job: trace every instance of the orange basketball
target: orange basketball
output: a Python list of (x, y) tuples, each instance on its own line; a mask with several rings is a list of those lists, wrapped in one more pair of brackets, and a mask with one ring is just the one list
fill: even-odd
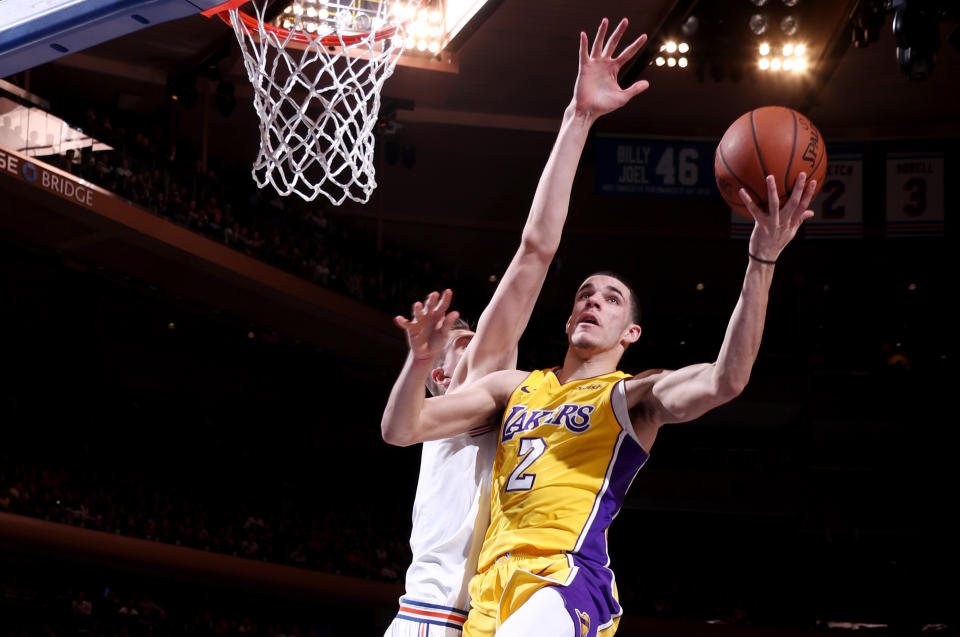
[(827, 155), (824, 141), (818, 129), (803, 115), (789, 108), (777, 106), (768, 106), (755, 109), (741, 116), (726, 130), (715, 152), (715, 175), (717, 184), (724, 199), (735, 211), (752, 219), (737, 191), (743, 187), (763, 211), (767, 210), (766, 174), (775, 175), (781, 206), (788, 199), (798, 174), (805, 171), (808, 179), (817, 179), (817, 191), (822, 186), (827, 166)]

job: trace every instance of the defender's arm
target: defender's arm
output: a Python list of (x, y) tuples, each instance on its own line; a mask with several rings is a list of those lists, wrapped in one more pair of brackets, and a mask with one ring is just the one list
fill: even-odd
[(542, 173), (522, 235), (521, 244), (479, 320), (476, 335), (453, 376), (453, 384), (469, 382), (496, 370), (515, 367), (517, 344), (528, 323), (551, 262), (558, 248), (567, 214), (573, 181), (590, 128), (599, 117), (624, 105), (649, 86), (646, 81), (640, 81), (623, 91), (617, 83), (617, 72), (644, 44), (646, 36), (642, 35), (614, 58), (613, 55), (628, 24), (624, 18), (604, 45), (608, 23), (605, 18), (601, 23), (593, 47), (589, 52), (586, 33), (580, 33), (580, 61), (573, 99), (566, 109), (557, 139)]

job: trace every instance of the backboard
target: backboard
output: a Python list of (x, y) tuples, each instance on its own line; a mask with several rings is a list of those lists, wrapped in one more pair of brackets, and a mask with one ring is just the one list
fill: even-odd
[(0, 79), (45, 63), (57, 58), (124, 35), (151, 25), (195, 14), (220, 3), (213, 0), (0, 0)]

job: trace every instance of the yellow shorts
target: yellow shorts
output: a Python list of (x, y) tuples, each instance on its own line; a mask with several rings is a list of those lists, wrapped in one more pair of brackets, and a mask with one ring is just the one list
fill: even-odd
[[(463, 630), (464, 637), (492, 637), (503, 622), (537, 591), (546, 586), (558, 586), (561, 594), (575, 570), (567, 555), (537, 556), (505, 554), (486, 570), (475, 575), (470, 582), (471, 609)], [(601, 637), (611, 637), (615, 631), (619, 620), (618, 615), (610, 625), (594, 633)], [(585, 627), (582, 618), (573, 620), (575, 624), (580, 623), (583, 635), (590, 634), (589, 625)]]

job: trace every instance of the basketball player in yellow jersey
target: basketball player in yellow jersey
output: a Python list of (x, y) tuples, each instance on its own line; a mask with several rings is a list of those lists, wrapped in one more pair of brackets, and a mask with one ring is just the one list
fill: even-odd
[[(816, 185), (802, 173), (781, 210), (774, 177), (767, 177), (768, 212), (761, 212), (742, 189), (739, 194), (756, 222), (749, 243), (746, 276), (716, 361), (672, 370), (652, 370), (632, 377), (615, 370), (626, 348), (640, 337), (637, 302), (631, 288), (620, 278), (603, 272), (589, 277), (580, 285), (565, 329), (569, 345), (562, 367), (534, 372), (502, 371), (489, 374), (457, 393), (425, 400), (421, 389), (427, 372), (406, 366), (394, 386), (382, 420), (383, 439), (392, 444), (404, 445), (470, 430), (498, 413), (503, 413), (494, 470), (490, 524), (479, 559), (478, 572), (470, 583), (471, 609), (463, 633), (468, 637), (517, 637), (521, 635), (587, 637), (612, 634), (621, 613), (606, 547), (606, 530), (619, 509), (631, 481), (648, 456), (661, 425), (690, 421), (737, 396), (747, 384), (761, 341), (767, 301), (776, 260), (804, 220), (814, 215), (808, 208)], [(456, 312), (447, 314), (451, 293), (432, 293), (407, 327), (412, 349), (440, 352)]]
[[(517, 347), (560, 241), (575, 173), (590, 127), (597, 118), (626, 104), (649, 85), (644, 80), (622, 90), (617, 82), (616, 70), (636, 53), (646, 40), (643, 35), (613, 57), (628, 22), (622, 19), (602, 48), (598, 44), (590, 55), (581, 55), (573, 98), (566, 109), (555, 144), (541, 176), (523, 232), (522, 241), (478, 323), (476, 334), (464, 329), (451, 330), (445, 351), (438, 358), (412, 347), (407, 364), (430, 370), (429, 390), (434, 395), (454, 392), (493, 371), (516, 368)], [(405, 577), (405, 593), (385, 637), (460, 637), (469, 606), (468, 583), (475, 571), (489, 517), (491, 473), (497, 448), (496, 421), (467, 433), (426, 442), (422, 447), (420, 472), (415, 499), (410, 544), (413, 559)], [(417, 329), (402, 317), (397, 317), (398, 324), (409, 332)], [(597, 41), (603, 45), (607, 21), (602, 22)]]

